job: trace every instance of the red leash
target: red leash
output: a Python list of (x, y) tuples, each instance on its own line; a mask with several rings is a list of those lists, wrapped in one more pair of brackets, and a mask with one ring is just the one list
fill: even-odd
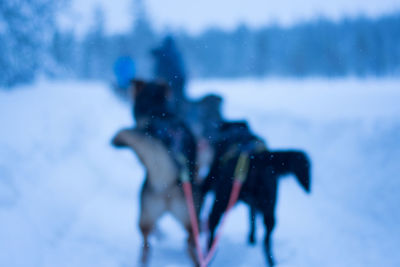
[(220, 239), (222, 232), (223, 225), (224, 225), (229, 212), (236, 202), (239, 196), (240, 191), (242, 184), (242, 182), (238, 180), (234, 180), (232, 189), (229, 200), (228, 205), (225, 212), (223, 216), (219, 227), (216, 235), (215, 236), (214, 240), (205, 260), (204, 259), (205, 266), (207, 266), (213, 257), (216, 251), (217, 245)]
[(207, 266), (203, 264), (203, 255), (202, 250), (199, 243), (199, 232), (198, 223), (193, 201), (192, 188), (191, 183), (188, 181), (184, 181), (183, 184), (183, 188), (187, 205), (189, 213), (191, 225), (192, 230), (196, 248), (200, 264), (201, 267)]
[(234, 181), (227, 208), (223, 216), (219, 227), (211, 247), (206, 257), (207, 258), (203, 258), (203, 254), (199, 242), (199, 231), (196, 214), (193, 202), (192, 189), (190, 182), (187, 181), (183, 182), (183, 187), (186, 200), (189, 212), (190, 219), (192, 227), (192, 231), (194, 236), (196, 248), (199, 260), (200, 266), (202, 267), (206, 267), (214, 256), (218, 242), (219, 242), (222, 231), (223, 226), (226, 220), (227, 215), (236, 202), (239, 196), (240, 191), (242, 184), (242, 180), (235, 179)]

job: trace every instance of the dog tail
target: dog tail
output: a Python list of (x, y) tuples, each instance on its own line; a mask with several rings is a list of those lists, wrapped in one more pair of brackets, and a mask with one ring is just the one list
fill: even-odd
[(273, 167), (278, 177), (281, 175), (289, 174), (293, 174), (304, 190), (308, 193), (311, 191), (311, 163), (306, 153), (302, 151), (296, 150), (288, 150), (284, 151), (272, 151), (268, 152), (268, 159)]

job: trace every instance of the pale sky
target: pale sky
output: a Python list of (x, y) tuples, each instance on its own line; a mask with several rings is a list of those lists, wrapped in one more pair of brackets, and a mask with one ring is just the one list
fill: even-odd
[[(272, 23), (277, 23), (283, 25), (290, 25), (302, 20), (308, 20), (322, 15), (335, 20), (345, 16), (352, 16), (363, 14), (373, 17), (400, 10), (400, 0), (273, 0), (199, 0), (195, 1), (187, 0), (144, 0), (153, 25), (159, 30), (167, 29), (183, 29), (193, 33), (199, 33), (207, 27), (213, 25), (226, 29), (232, 29), (242, 22), (255, 27)], [(130, 28), (131, 19), (134, 15), (133, 0), (72, 0), (72, 9), (68, 14), (68, 19), (63, 19), (63, 24), (72, 25), (79, 32), (83, 32), (93, 24), (93, 10), (96, 5), (100, 5), (104, 9), (107, 21), (106, 28), (108, 33), (123, 32)]]

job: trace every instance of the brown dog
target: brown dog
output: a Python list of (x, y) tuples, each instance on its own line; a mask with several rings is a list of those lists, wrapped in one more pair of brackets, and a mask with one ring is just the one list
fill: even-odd
[(116, 147), (123, 147), (130, 148), (136, 153), (146, 170), (146, 176), (140, 194), (140, 214), (139, 225), (143, 238), (143, 245), (141, 261), (142, 265), (147, 265), (150, 246), (148, 237), (153, 230), (158, 220), (164, 213), (169, 212), (178, 220), (187, 231), (188, 235), (188, 246), (190, 255), (196, 265), (198, 265), (190, 221), (181, 181), (183, 176), (188, 177), (193, 187), (196, 207), (199, 207), (199, 188), (194, 181), (197, 174), (196, 167), (196, 145), (194, 137), (185, 125), (181, 121), (168, 111), (168, 107), (165, 96), (168, 92), (168, 88), (164, 85), (154, 83), (136, 82), (134, 94), (135, 105), (134, 114), (137, 124), (137, 128), (120, 130), (112, 140), (112, 144)]
[(184, 196), (181, 185), (178, 180), (179, 171), (165, 146), (158, 140), (150, 136), (145, 135), (137, 129), (125, 129), (117, 133), (112, 142), (117, 147), (126, 147), (130, 148), (135, 152), (146, 169), (146, 178), (143, 184), (140, 195), (140, 214), (139, 225), (143, 238), (143, 246), (141, 262), (144, 266), (148, 262), (149, 244), (148, 238), (155, 226), (157, 221), (164, 213), (169, 212), (181, 223), (188, 233), (188, 243), (190, 255), (194, 261), (196, 259), (194, 245), (189, 217)]

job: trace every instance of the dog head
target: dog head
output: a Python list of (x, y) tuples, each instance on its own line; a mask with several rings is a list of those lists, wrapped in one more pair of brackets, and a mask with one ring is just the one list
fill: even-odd
[(165, 116), (169, 111), (169, 103), (170, 89), (167, 84), (160, 82), (148, 82), (141, 80), (134, 80), (132, 83), (132, 99), (134, 103), (134, 116), (137, 123), (143, 120), (147, 120), (156, 117)]
[(252, 139), (253, 134), (250, 129), (247, 122), (245, 121), (224, 121), (220, 124), (219, 131), (219, 139), (222, 140), (229, 140), (229, 142), (237, 142), (246, 141)]
[(132, 97), (135, 104), (139, 102), (142, 103), (147, 103), (151, 105), (165, 105), (170, 94), (170, 90), (167, 84), (162, 82), (148, 82), (141, 80), (133, 80), (132, 82), (133, 92)]
[(245, 121), (236, 121), (228, 122), (230, 121), (225, 121), (221, 123), (220, 128), (220, 132), (223, 133), (232, 133), (249, 132), (250, 130), (247, 122)]

